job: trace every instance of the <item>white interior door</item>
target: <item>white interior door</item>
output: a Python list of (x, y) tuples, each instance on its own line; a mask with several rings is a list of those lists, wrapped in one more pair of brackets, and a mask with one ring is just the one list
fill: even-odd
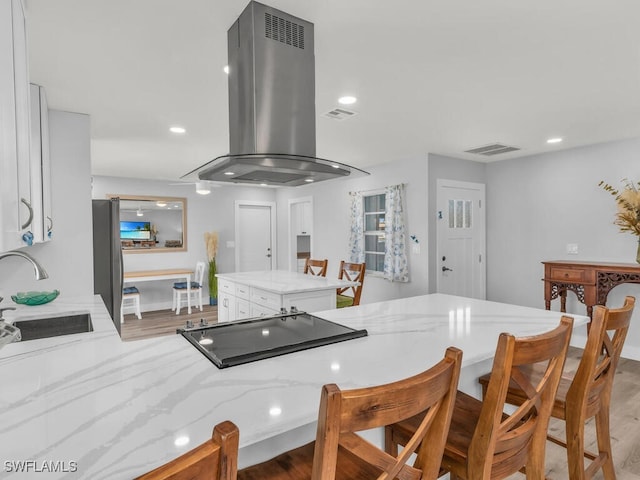
[(485, 241), (486, 235), (484, 201), (485, 203), (485, 185), (480, 184), (437, 179), (437, 209), (438, 213), (437, 226), (437, 292), (481, 299), (486, 299)]
[(288, 267), (290, 271), (301, 271), (300, 266), (304, 267), (304, 261), (299, 258), (298, 252), (305, 252), (312, 256), (313, 246), (313, 201), (312, 197), (301, 197), (303, 198), (289, 199), (288, 206), (289, 210), (288, 233)]
[(249, 271), (259, 271), (270, 270), (276, 265), (275, 250), (275, 204), (270, 202), (250, 202), (236, 201), (235, 223), (236, 271), (240, 272)]

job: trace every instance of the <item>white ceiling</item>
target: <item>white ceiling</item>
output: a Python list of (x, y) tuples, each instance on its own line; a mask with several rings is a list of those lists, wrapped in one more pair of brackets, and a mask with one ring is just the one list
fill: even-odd
[[(523, 148), (520, 152), (492, 157), (496, 160), (607, 141), (640, 136), (640, 2), (636, 0), (480, 0), (267, 0), (266, 4), (315, 23), (317, 156), (361, 167), (434, 153), (482, 161), (487, 158), (462, 152), (471, 148), (496, 142)], [(31, 80), (46, 87), (50, 108), (91, 114), (92, 174), (173, 180), (228, 150), (227, 78), (222, 69), (226, 62), (226, 33), (249, 0), (26, 0)], [(322, 115), (337, 106), (337, 97), (348, 93), (357, 96), (356, 117), (340, 122)], [(184, 125), (188, 134), (180, 136), (168, 132), (169, 125)], [(547, 137), (565, 137), (561, 145), (546, 145)]]

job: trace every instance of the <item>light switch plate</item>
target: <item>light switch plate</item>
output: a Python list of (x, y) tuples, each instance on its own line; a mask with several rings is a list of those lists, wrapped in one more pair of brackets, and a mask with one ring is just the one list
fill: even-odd
[(420, 254), (420, 244), (415, 244), (415, 242), (412, 246), (412, 252), (415, 254)]
[(577, 255), (578, 253), (578, 244), (571, 243), (566, 245), (566, 253), (568, 254)]
[(226, 241), (226, 247), (229, 248), (235, 248), (235, 242), (233, 241)]

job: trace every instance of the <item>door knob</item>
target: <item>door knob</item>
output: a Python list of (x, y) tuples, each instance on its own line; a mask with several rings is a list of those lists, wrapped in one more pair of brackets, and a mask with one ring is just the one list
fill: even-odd
[(445, 266), (442, 267), (442, 272), (450, 271), (454, 271), (453, 270)]

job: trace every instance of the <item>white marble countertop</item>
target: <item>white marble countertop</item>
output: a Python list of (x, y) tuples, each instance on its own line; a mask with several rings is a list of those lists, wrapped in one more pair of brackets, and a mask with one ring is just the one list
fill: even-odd
[(317, 276), (290, 271), (279, 270), (261, 271), (226, 273), (215, 274), (218, 278), (227, 280), (241, 284), (280, 294), (288, 294), (313, 291), (332, 290), (342, 287), (358, 285), (358, 282)]
[[(59, 299), (49, 305), (54, 310), (90, 311), (96, 328), (94, 332), (6, 345), (0, 352), (0, 478), (36, 478), (129, 479), (174, 458), (209, 438), (214, 425), (229, 418), (240, 428), (240, 465), (248, 464), (291, 445), (292, 437), (301, 443), (313, 438), (321, 385), (334, 382), (346, 389), (388, 382), (417, 373), (440, 361), (447, 346), (454, 345), (464, 350), (463, 373), (470, 385), (493, 355), (499, 332), (507, 331), (517, 335), (537, 334), (557, 326), (561, 313), (436, 294), (316, 313), (320, 316), (355, 328), (367, 328), (369, 336), (362, 338), (220, 370), (179, 335), (122, 343), (98, 298), (88, 302)], [(31, 307), (15, 312), (15, 318), (53, 313), (42, 307)], [(75, 469), (76, 473), (36, 473), (37, 469), (49, 468), (57, 462), (58, 468)], [(31, 461), (28, 472), (14, 473), (20, 462)], [(587, 317), (574, 316), (577, 324), (586, 324)]]

